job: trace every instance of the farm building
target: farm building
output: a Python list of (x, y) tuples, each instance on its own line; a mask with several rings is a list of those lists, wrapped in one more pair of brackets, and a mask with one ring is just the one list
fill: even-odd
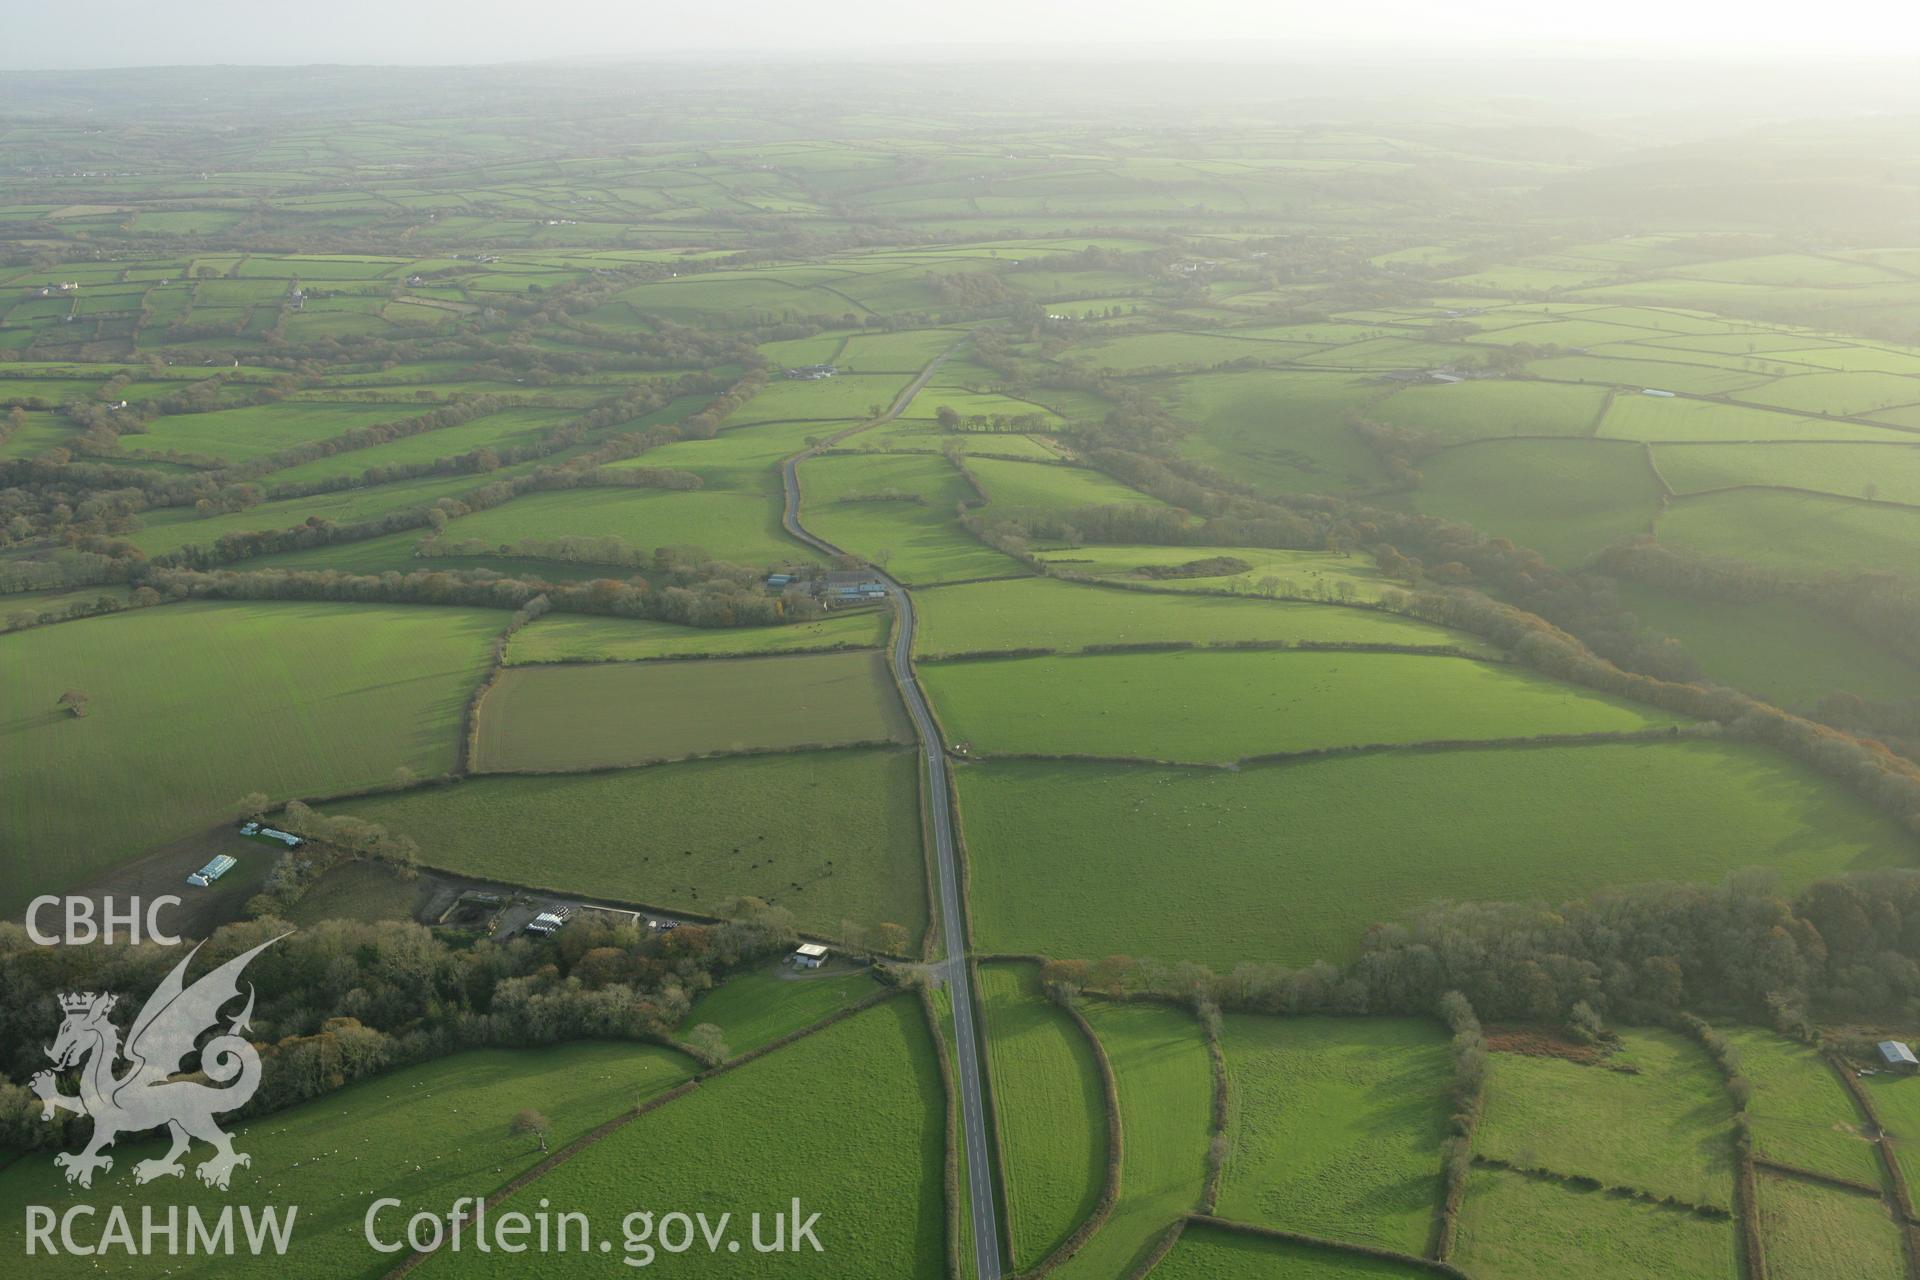
[(1884, 1066), (1890, 1070), (1906, 1073), (1912, 1073), (1920, 1069), (1920, 1058), (1916, 1058), (1912, 1049), (1906, 1043), (1888, 1040), (1880, 1042), (1877, 1046), (1877, 1051)]
[(564, 926), (573, 914), (573, 908), (562, 905), (541, 913), (525, 926), (524, 932), (542, 937), (549, 936)]
[(278, 841), (290, 848), (298, 848), (303, 842), (301, 838), (291, 833), (267, 827), (257, 822), (247, 822), (240, 827), (240, 834), (248, 836), (258, 836)]
[(1676, 393), (1661, 389), (1645, 388), (1641, 393), (1645, 395), (1658, 398), (1676, 398)]
[(886, 587), (882, 580), (870, 572), (835, 572), (827, 574), (824, 580), (824, 599), (829, 606), (876, 602), (886, 599)]
[(236, 859), (228, 855), (218, 855), (197, 871), (186, 877), (189, 884), (206, 887), (222, 876), (236, 865)]
[(832, 605), (843, 605), (883, 601), (886, 596), (885, 586), (877, 580), (840, 587), (829, 587), (827, 594), (827, 604)]
[(791, 380), (823, 380), (833, 377), (837, 370), (835, 366), (824, 364), (801, 366), (784, 370), (784, 377)]
[(810, 969), (817, 968), (828, 958), (829, 952), (827, 947), (819, 944), (807, 943), (799, 946), (794, 953), (793, 960), (796, 966)]

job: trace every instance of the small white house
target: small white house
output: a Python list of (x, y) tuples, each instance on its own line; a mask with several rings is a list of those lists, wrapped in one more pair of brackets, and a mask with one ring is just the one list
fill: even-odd
[(828, 958), (829, 952), (827, 947), (819, 944), (807, 943), (799, 946), (794, 953), (793, 960), (796, 966), (809, 969), (818, 968)]

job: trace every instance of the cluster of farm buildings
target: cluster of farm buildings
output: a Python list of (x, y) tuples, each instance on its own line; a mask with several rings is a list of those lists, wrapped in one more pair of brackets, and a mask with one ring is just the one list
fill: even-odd
[(831, 608), (883, 601), (886, 597), (886, 584), (871, 572), (831, 572), (824, 575), (808, 577), (796, 573), (782, 572), (769, 575), (765, 581), (766, 589), (775, 595), (797, 590), (809, 593)]

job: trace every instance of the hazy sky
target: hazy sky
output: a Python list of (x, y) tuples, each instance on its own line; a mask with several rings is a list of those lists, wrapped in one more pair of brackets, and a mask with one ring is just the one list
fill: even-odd
[(893, 46), (964, 46), (971, 57), (1015, 56), (1037, 44), (1092, 53), (1122, 45), (1127, 53), (1165, 54), (1173, 42), (1211, 42), (1207, 55), (1246, 53), (1259, 42), (1366, 44), (1399, 54), (1511, 45), (1554, 54), (1633, 53), (1645, 56), (1735, 56), (1748, 53), (1853, 54), (1914, 58), (1920, 75), (1920, 0), (1614, 0), (1592, 5), (1542, 0), (835, 0), (812, 6), (786, 0), (243, 0), (0, 0), (0, 67), (65, 68), (187, 64), (463, 64), (574, 57), (631, 57), (698, 52), (859, 56)]

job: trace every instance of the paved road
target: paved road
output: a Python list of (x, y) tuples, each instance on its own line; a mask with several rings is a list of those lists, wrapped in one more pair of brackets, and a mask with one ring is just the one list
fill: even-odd
[[(882, 571), (873, 569), (884, 582), (899, 619), (894, 638), (894, 663), (923, 757), (934, 832), (937, 888), (945, 956), (932, 967), (937, 980), (947, 984), (951, 993), (963, 1140), (966, 1146), (973, 1237), (978, 1280), (999, 1280), (1001, 1273), (996, 1215), (972, 997), (944, 750), (911, 661), (916, 616), (910, 592)], [(781, 467), (785, 496), (783, 523), (790, 535), (828, 555), (846, 554), (839, 548), (807, 531), (799, 521), (797, 465), (823, 445), (782, 461)], [(946, 358), (945, 353), (930, 364), (881, 416), (831, 436), (828, 444), (898, 417)]]

